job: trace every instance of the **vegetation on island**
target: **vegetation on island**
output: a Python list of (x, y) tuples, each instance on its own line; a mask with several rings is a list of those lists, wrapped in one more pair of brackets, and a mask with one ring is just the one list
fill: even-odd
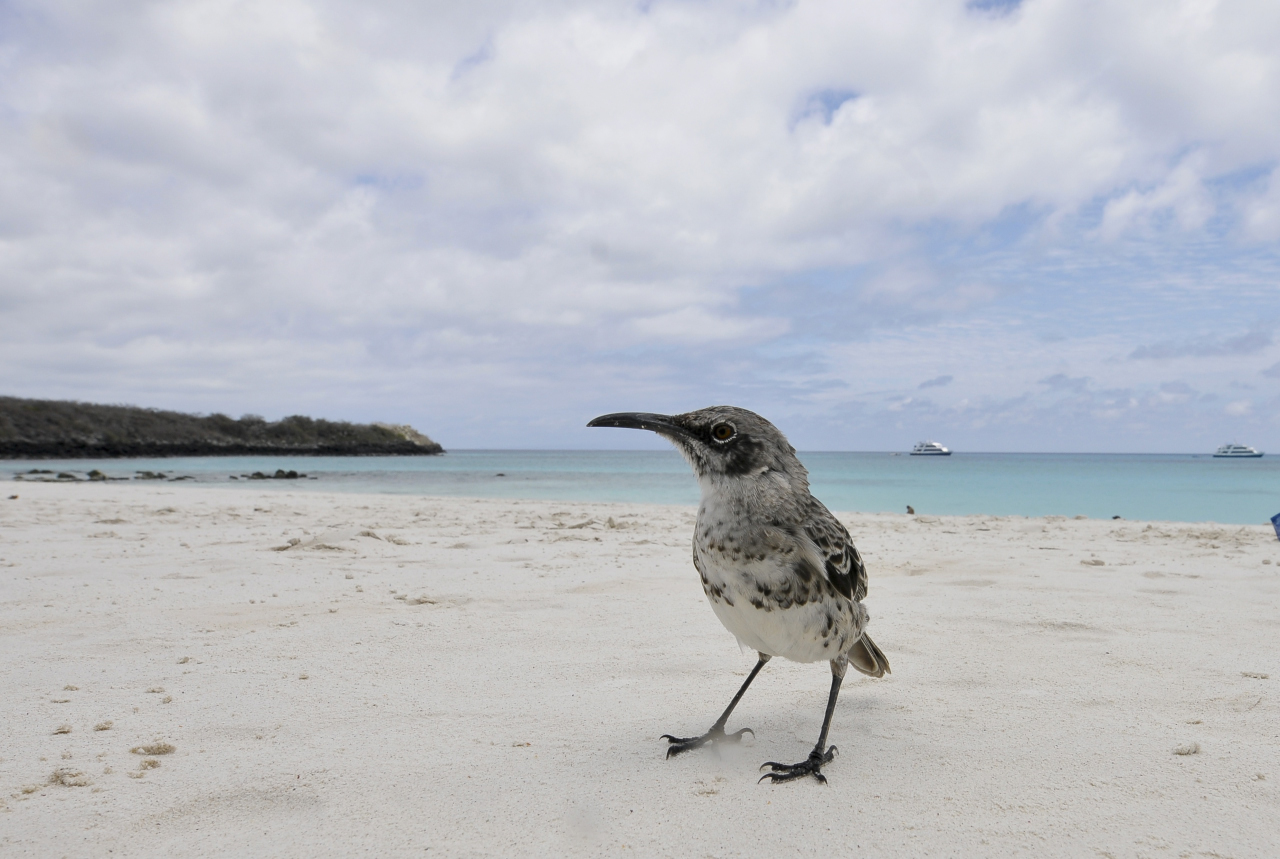
[(237, 419), (221, 414), (204, 416), (128, 406), (90, 404), (77, 402), (26, 399), (0, 396), (0, 459), (46, 459), (244, 455), (427, 455), (444, 453), (443, 447), (410, 426), (378, 423), (361, 424), (293, 416), (272, 422), (251, 414)]

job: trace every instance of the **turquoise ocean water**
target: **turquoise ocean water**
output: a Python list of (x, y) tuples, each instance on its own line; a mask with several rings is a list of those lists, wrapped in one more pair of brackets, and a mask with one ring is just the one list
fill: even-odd
[[(922, 457), (885, 453), (809, 452), (800, 456), (810, 471), (813, 493), (835, 511), (903, 512), (909, 503), (919, 514), (1082, 515), (1097, 518), (1263, 523), (1280, 510), (1280, 457), (1245, 460), (1216, 460), (1207, 455), (1057, 454), (955, 454), (950, 457)], [(139, 470), (161, 471), (170, 476), (187, 475), (195, 479), (168, 484), (253, 488), (274, 491), (342, 491), (445, 496), (697, 504), (698, 490), (689, 468), (674, 451), (463, 451), (436, 457), (224, 457), (133, 460), (3, 461), (0, 470), (11, 476), (35, 468), (83, 473), (95, 468), (111, 476), (129, 477)], [(229, 478), (258, 471), (272, 473), (279, 468), (301, 471), (316, 479), (248, 481)]]

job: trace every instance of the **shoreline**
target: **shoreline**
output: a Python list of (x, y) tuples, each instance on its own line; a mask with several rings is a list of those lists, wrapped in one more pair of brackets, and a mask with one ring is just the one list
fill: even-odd
[[(754, 742), (665, 760), (658, 734), (705, 730), (754, 662), (715, 621), (687, 558), (694, 508), (646, 504), (451, 498), (170, 485), (16, 486), (0, 504), (0, 633), (8, 657), (0, 667), (0, 850), (6, 855), (350, 855), (568, 854), (737, 855), (856, 847), (872, 856), (1134, 853), (1134, 847), (1263, 856), (1280, 849), (1280, 715), (1274, 608), (1280, 595), (1280, 545), (1269, 526), (970, 516), (842, 514), (869, 566), (871, 631), (894, 665), (892, 676), (845, 683), (831, 733), (841, 753), (827, 771), (830, 784), (756, 785), (761, 761), (804, 757), (816, 736), (828, 685), (826, 666), (771, 661), (729, 724), (756, 730)], [(147, 756), (129, 750), (166, 743), (173, 752)]]
[[(284, 474), (240, 475), (225, 480), (186, 476), (115, 477), (66, 479), (48, 478), (46, 474), (56, 474), (56, 470), (49, 470), (38, 476), (15, 475), (9, 482), (13, 489), (0, 495), (22, 494), (21, 487), (35, 485), (107, 485), (144, 488), (175, 484), (183, 490), (243, 491), (262, 490), (272, 493), (296, 491), (312, 495), (332, 495), (339, 498), (365, 497), (372, 499), (418, 499), (440, 503), (491, 502), (524, 502), (546, 504), (649, 506), (697, 511), (697, 501), (685, 503), (573, 498), (569, 499), (511, 495), (428, 494), (409, 487), (402, 490), (368, 491), (359, 485), (349, 489), (331, 485), (314, 485), (308, 481), (320, 481), (315, 472), (296, 472), (296, 478)], [(1082, 514), (956, 513), (915, 512), (910, 514), (881, 510), (832, 510), (838, 517), (884, 517), (927, 520), (964, 519), (1075, 521), (1182, 526), (1211, 526), (1225, 528), (1263, 527), (1274, 536), (1274, 528), (1270, 522), (1228, 522), (1211, 519), (1190, 520), (1170, 519), (1126, 519), (1122, 517), (1087, 516)]]
[[(1207, 521), (1261, 525), (1280, 509), (1280, 464), (1218, 463), (1210, 459), (1120, 458), (1113, 461), (1091, 457), (1078, 464), (1021, 457), (1002, 457), (939, 462), (928, 458), (812, 454), (807, 457), (814, 494), (832, 510), (905, 511), (908, 507), (932, 515), (1080, 515), (1109, 519), (1116, 514), (1129, 521)], [(95, 469), (112, 478), (162, 474), (198, 485), (234, 485), (258, 471), (272, 477), (279, 470), (308, 474), (308, 488), (326, 492), (652, 503), (697, 503), (698, 489), (685, 464), (674, 451), (608, 452), (455, 452), (443, 457), (192, 457), (171, 459), (11, 461), (9, 473), (45, 470), (73, 472), (82, 479)]]

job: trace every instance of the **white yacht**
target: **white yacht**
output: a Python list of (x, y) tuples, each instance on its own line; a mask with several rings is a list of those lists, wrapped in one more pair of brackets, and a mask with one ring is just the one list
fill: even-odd
[(916, 444), (910, 454), (914, 456), (947, 456), (951, 455), (951, 451), (937, 442), (929, 441), (923, 441)]
[(1221, 445), (1213, 455), (1216, 458), (1258, 458), (1265, 455), (1251, 447), (1235, 443)]

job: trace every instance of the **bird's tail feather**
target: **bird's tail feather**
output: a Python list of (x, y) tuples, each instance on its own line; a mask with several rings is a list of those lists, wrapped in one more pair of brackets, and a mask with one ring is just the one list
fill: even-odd
[(864, 633), (861, 638), (848, 653), (849, 662), (855, 669), (864, 674), (879, 678), (891, 672), (888, 660), (884, 654), (868, 635)]

